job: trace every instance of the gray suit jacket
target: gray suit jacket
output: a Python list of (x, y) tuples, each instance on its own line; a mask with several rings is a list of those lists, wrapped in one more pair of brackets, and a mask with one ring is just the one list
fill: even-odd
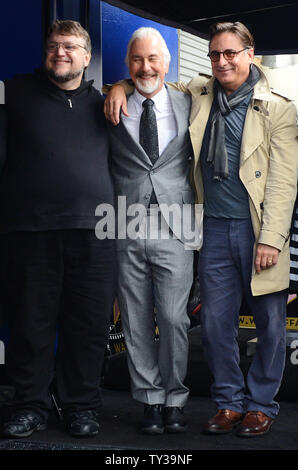
[[(154, 165), (141, 146), (131, 137), (122, 121), (116, 126), (108, 124), (111, 145), (112, 173), (114, 180), (116, 197), (118, 197), (118, 217), (123, 219), (124, 199), (118, 196), (126, 196), (126, 208), (134, 204), (143, 205), (145, 214), (148, 207), (153, 187), (164, 218), (177, 238), (187, 244), (192, 236), (195, 229), (194, 193), (190, 183), (190, 172), (193, 160), (193, 152), (188, 130), (191, 105), (191, 98), (179, 91), (168, 89), (169, 94), (177, 124), (178, 134), (167, 146)], [(118, 249), (123, 248), (130, 239), (121, 240), (123, 234), (118, 234)], [(126, 226), (132, 217), (126, 216)], [(121, 209), (119, 205), (119, 199), (121, 199)]]

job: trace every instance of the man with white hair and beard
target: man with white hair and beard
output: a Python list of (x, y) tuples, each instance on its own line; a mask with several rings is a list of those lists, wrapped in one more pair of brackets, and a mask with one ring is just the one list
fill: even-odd
[[(184, 432), (188, 426), (183, 412), (190, 391), (183, 383), (186, 375), (188, 356), (188, 337), (189, 319), (187, 315), (187, 303), (193, 279), (193, 249), (187, 249), (186, 222), (182, 209), (188, 205), (191, 223), (195, 225), (194, 210), (194, 196), (189, 180), (192, 151), (188, 129), (191, 100), (181, 92), (167, 89), (163, 81), (169, 69), (170, 55), (164, 40), (158, 31), (152, 28), (139, 28), (132, 36), (128, 45), (126, 60), (135, 89), (128, 99), (128, 114), (121, 116), (119, 125), (114, 126), (109, 122), (112, 166), (116, 195), (125, 196), (129, 207), (136, 203), (145, 209), (139, 220), (139, 231), (136, 237), (118, 238), (116, 245), (118, 260), (118, 297), (128, 355), (128, 362), (133, 397), (144, 404), (144, 415), (140, 428), (143, 433), (154, 434)], [(182, 229), (178, 235), (164, 208), (171, 206), (177, 206), (179, 211), (174, 214), (175, 221)], [(155, 335), (155, 318), (159, 335), (158, 344)], [(156, 221), (157, 227), (154, 235), (152, 227)], [(126, 221), (128, 229), (130, 219)]]

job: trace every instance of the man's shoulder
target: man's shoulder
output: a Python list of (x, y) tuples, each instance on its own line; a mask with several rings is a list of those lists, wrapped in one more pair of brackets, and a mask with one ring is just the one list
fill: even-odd
[(263, 100), (261, 96), (258, 98), (262, 104), (262, 107), (264, 107), (272, 125), (282, 126), (285, 122), (289, 128), (290, 125), (296, 128), (297, 120), (297, 115), (298, 111), (294, 101), (287, 96), (285, 96), (281, 93), (277, 92), (276, 90), (270, 89), (270, 95), (268, 99), (267, 95)]
[(4, 79), (5, 86), (18, 85), (28, 83), (32, 83), (33, 80), (34, 82), (36, 78), (36, 74), (34, 73), (21, 73), (13, 76), (12, 77), (5, 80)]
[(291, 103), (293, 100), (291, 96), (286, 92), (275, 87), (270, 87), (270, 91), (272, 96), (272, 101), (276, 102), (285, 103)]
[(193, 78), (191, 80), (188, 84), (188, 88), (191, 93), (194, 94), (201, 94), (204, 87), (206, 87), (212, 79), (212, 76), (204, 74), (199, 74), (201, 75), (196, 76)]
[(278, 69), (272, 69), (272, 73), (270, 73), (271, 69), (261, 64), (261, 65), (256, 64), (258, 68), (261, 73), (261, 77), (260, 84), (263, 89), (266, 87), (271, 96), (271, 101), (286, 103), (292, 102), (296, 100), (296, 91), (288, 84), (283, 75), (283, 79), (281, 79), (280, 75), (276, 73)]
[(167, 87), (167, 90), (170, 96), (173, 97), (174, 95), (175, 99), (176, 99), (187, 106), (191, 106), (191, 96), (185, 93), (181, 90), (175, 89), (171, 87)]
[(293, 99), (288, 95), (283, 93), (282, 91), (274, 89), (270, 89), (271, 99), (268, 103), (268, 106), (269, 114), (273, 115), (275, 114), (277, 115), (285, 113), (289, 111), (297, 114), (297, 111), (295, 103)]
[(90, 84), (89, 88), (90, 94), (92, 98), (92, 99), (96, 100), (101, 103), (103, 104), (104, 102), (104, 98), (101, 92), (92, 84)]
[(31, 73), (27, 73), (25, 74), (18, 74), (4, 81), (4, 90), (5, 102), (8, 98), (10, 102), (11, 100), (18, 101), (21, 97), (30, 95), (36, 91), (36, 84), (37, 86), (35, 74)]
[(284, 96), (283, 94), (272, 91), (273, 99), (269, 105), (269, 109), (271, 109), (271, 115), (274, 114), (279, 119), (283, 118), (283, 116), (287, 116), (287, 119), (291, 121), (293, 124), (297, 123), (298, 110), (297, 103), (292, 99), (288, 96)]

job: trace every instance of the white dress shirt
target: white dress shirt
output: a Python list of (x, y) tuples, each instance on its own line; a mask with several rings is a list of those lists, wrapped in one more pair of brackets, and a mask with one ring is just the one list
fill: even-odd
[[(159, 150), (159, 155), (161, 155), (164, 150), (172, 139), (177, 136), (177, 124), (168, 92), (164, 85), (160, 92), (159, 92), (151, 98), (154, 103), (153, 108), (156, 114), (158, 134)], [(142, 103), (146, 98), (135, 89), (132, 95), (129, 97), (127, 106), (129, 117), (122, 115), (122, 120), (126, 128), (135, 141), (139, 143), (139, 134), (140, 120), (143, 109)]]

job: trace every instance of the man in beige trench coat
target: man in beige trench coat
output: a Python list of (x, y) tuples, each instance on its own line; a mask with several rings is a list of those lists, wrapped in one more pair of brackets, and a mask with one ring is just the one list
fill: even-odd
[[(214, 378), (211, 392), (218, 412), (206, 423), (205, 432), (216, 434), (228, 433), (237, 427), (238, 436), (251, 437), (267, 433), (279, 411), (279, 405), (274, 399), (280, 386), (285, 362), (286, 336), (285, 322), (286, 318), (287, 289), (289, 284), (289, 233), (297, 186), (298, 147), (297, 142), (296, 111), (292, 103), (272, 91), (262, 70), (254, 64), (254, 40), (245, 25), (238, 23), (217, 23), (210, 28), (209, 55), (214, 76), (208, 81), (201, 77), (195, 78), (187, 85), (179, 83), (174, 86), (192, 95), (192, 110), (190, 120), (190, 133), (195, 156), (194, 177), (198, 202), (205, 206), (203, 246), (200, 252), (199, 266), (202, 308), (201, 324), (206, 357)], [(257, 348), (247, 376), (247, 391), (239, 362), (239, 352), (237, 340), (240, 306), (244, 296), (249, 305), (256, 324)], [(106, 112), (113, 121), (117, 122), (117, 98), (112, 96), (106, 103)], [(122, 111), (126, 113), (126, 107), (122, 103)]]

